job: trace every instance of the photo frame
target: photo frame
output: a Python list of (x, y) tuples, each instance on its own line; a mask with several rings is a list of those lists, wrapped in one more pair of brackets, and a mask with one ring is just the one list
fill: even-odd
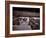
[(26, 2), (12, 1), (6, 1), (5, 6), (6, 4), (5, 8), (6, 7), (5, 20), (5, 36), (8, 37), (14, 37), (23, 36), (27, 36), (40, 35), (44, 35), (45, 33), (45, 14), (44, 9), (45, 11), (44, 4), (45, 3), (41, 3), (31, 2)]

